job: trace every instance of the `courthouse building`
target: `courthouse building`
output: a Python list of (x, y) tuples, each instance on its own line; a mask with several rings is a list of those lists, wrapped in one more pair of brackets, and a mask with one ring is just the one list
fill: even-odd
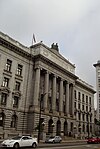
[(50, 48), (41, 42), (33, 45), (30, 47), (26, 47), (21, 44), (8, 36), (0, 32), (0, 137), (5, 138), (16, 135), (21, 134), (29, 134), (33, 136), (38, 136), (40, 133), (40, 139), (44, 139), (48, 135), (61, 135), (62, 137), (66, 136), (79, 137), (83, 137), (94, 134), (94, 96), (95, 92), (92, 86), (81, 80), (75, 73), (75, 65), (66, 59), (60, 54), (59, 49), (57, 44), (52, 44)]

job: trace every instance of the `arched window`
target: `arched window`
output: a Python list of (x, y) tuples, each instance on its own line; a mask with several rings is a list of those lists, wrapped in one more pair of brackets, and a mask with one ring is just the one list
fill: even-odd
[(17, 116), (14, 114), (12, 117), (11, 123), (11, 127), (14, 128), (16, 128), (17, 124)]
[(56, 134), (59, 135), (61, 134), (61, 123), (59, 119), (57, 122), (56, 130)]
[(64, 136), (67, 136), (68, 134), (68, 125), (66, 120), (64, 123)]
[(48, 123), (48, 133), (51, 134), (53, 133), (53, 130), (54, 124), (52, 119), (50, 119)]

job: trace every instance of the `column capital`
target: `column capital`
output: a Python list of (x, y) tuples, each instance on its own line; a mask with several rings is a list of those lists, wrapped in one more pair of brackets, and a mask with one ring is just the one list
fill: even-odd
[(67, 84), (70, 84), (69, 80), (65, 80), (66, 85)]
[(53, 77), (56, 78), (57, 78), (57, 75), (56, 74), (52, 74)]
[(50, 72), (49, 71), (44, 69), (45, 74), (50, 74)]
[(64, 81), (64, 79), (62, 78), (60, 78), (60, 81)]
[(35, 66), (35, 70), (40, 69), (42, 70), (43, 69), (39, 66)]

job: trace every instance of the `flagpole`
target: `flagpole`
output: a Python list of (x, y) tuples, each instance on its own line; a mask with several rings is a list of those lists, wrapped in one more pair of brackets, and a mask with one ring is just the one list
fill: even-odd
[(36, 41), (34, 33), (33, 32), (32, 42), (32, 46), (35, 42), (36, 44)]

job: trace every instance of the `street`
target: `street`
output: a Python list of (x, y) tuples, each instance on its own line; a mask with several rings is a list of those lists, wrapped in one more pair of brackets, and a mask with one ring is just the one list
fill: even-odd
[[(63, 144), (39, 144), (39, 146), (35, 149), (48, 149), (46, 148), (51, 149), (100, 149), (100, 144), (94, 144), (80, 143), (79, 144), (75, 143), (65, 143)], [(33, 149), (29, 147), (30, 148), (26, 147), (25, 149)], [(0, 147), (1, 149), (1, 145), (0, 143)]]
[[(73, 146), (75, 145), (71, 146), (61, 146), (57, 147), (59, 146), (55, 147), (51, 147), (41, 148), (44, 149), (48, 149), (46, 148), (51, 149), (100, 149), (100, 144), (87, 144), (85, 145), (77, 145)], [(38, 149), (40, 149), (39, 147)]]

